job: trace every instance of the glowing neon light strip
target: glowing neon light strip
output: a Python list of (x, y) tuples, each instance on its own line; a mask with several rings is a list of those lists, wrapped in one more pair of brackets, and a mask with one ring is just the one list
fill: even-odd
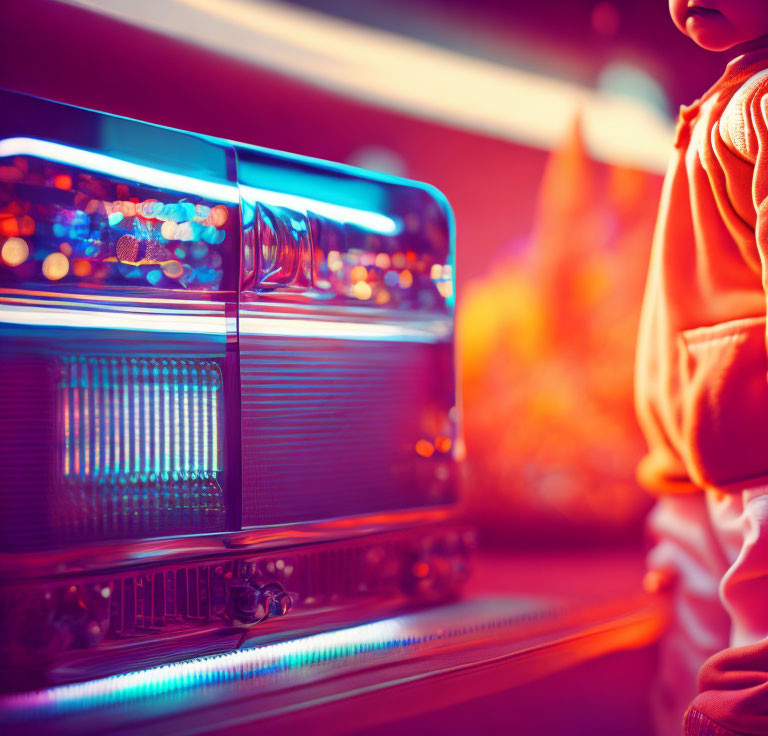
[(396, 617), (368, 624), (281, 642), (173, 663), (113, 676), (0, 698), (0, 705), (6, 712), (24, 716), (43, 716), (51, 710), (79, 710), (99, 707), (227, 682), (266, 676), (272, 673), (319, 665), (325, 662), (361, 659), (379, 654), (385, 656), (386, 650), (401, 650), (405, 656), (412, 656), (407, 650), (417, 648), (436, 648), (459, 638), (518, 624), (522, 617), (529, 618), (532, 612), (547, 615), (555, 610), (550, 604), (530, 599), (485, 599), (444, 606), (424, 612)]
[(239, 204), (239, 193), (235, 185), (211, 182), (184, 175), (172, 173), (74, 147), (39, 139), (19, 137), (0, 140), (0, 157), (27, 155), (78, 167), (129, 181), (133, 181), (179, 192), (192, 193), (210, 200)]
[(251, 204), (256, 202), (269, 206), (283, 207), (303, 213), (313, 212), (317, 214), (339, 222), (355, 224), (365, 229), (384, 235), (394, 235), (400, 230), (399, 224), (392, 218), (379, 213), (330, 203), (300, 196), (241, 185), (240, 189), (244, 198)]
[(101, 392), (101, 402), (104, 409), (104, 435), (105, 439), (104, 446), (105, 452), (104, 467), (107, 468), (111, 467), (111, 449), (115, 438), (114, 437), (110, 414), (111, 402), (110, 400), (111, 386), (108, 376), (108, 366), (105, 360), (102, 365), (101, 378), (102, 391)]
[(254, 335), (359, 340), (380, 340), (435, 343), (447, 339), (451, 333), (450, 323), (439, 321), (410, 325), (372, 323), (338, 322), (289, 318), (273, 318), (241, 316), (240, 321), (240, 335)]
[(400, 624), (395, 618), (362, 626), (264, 646), (174, 663), (114, 676), (3, 698), (0, 703), (10, 710), (47, 707), (66, 707), (83, 708), (108, 705), (202, 686), (215, 682), (231, 681), (264, 674), (271, 671), (295, 669), (321, 661), (343, 658), (403, 645), (407, 639), (400, 632)]
[[(212, 456), (211, 461), (212, 465), (212, 469), (216, 471), (220, 470), (219, 460), (218, 437), (218, 432), (211, 432), (209, 436), (210, 436), (212, 444)], [(212, 390), (211, 395), (211, 414), (213, 423), (218, 423), (218, 414), (217, 395), (216, 390)]]
[[(0, 323), (48, 327), (89, 328), (225, 336), (227, 324), (218, 316), (178, 316), (170, 313), (148, 314), (105, 312), (44, 307), (32, 308), (2, 305), (0, 309)], [(452, 328), (449, 320), (434, 320), (400, 324), (351, 322), (287, 317), (283, 318), (240, 316), (240, 334), (275, 336), (362, 340), (387, 340), (413, 342), (439, 342), (450, 337)]]
[(211, 407), (208, 399), (209, 393), (209, 372), (204, 369), (201, 370), (202, 412), (202, 462), (201, 467), (204, 469), (208, 467), (209, 459), (209, 449), (210, 441), (208, 425), (208, 418)]
[(300, 196), (245, 186), (238, 188), (234, 185), (211, 182), (126, 161), (102, 154), (45, 140), (21, 137), (0, 140), (0, 157), (27, 155), (57, 162), (131, 181), (138, 182), (174, 191), (192, 193), (210, 200), (239, 204), (241, 191), (246, 199), (272, 206), (280, 206), (306, 213), (310, 211), (340, 222), (352, 223), (369, 230), (386, 235), (396, 234), (400, 229), (395, 219), (379, 213), (334, 204)]
[[(161, 381), (159, 372), (155, 367), (155, 377), (153, 391), (153, 408), (152, 412), (153, 420), (153, 440), (152, 444), (153, 452), (153, 469), (155, 473), (161, 472), (160, 464), (161, 454), (160, 448), (163, 441), (168, 433), (167, 425), (161, 425), (161, 405), (160, 401)], [(161, 431), (161, 427), (167, 431)]]
[(123, 427), (123, 450), (124, 472), (127, 476), (131, 470), (129, 465), (131, 456), (130, 439), (130, 427), (129, 402), (130, 378), (128, 372), (128, 365), (125, 361), (123, 364), (123, 380), (121, 386), (122, 405), (124, 426)]
[(4, 305), (0, 309), (0, 323), (4, 323), (48, 327), (98, 328), (116, 330), (131, 330), (170, 333), (199, 334), (226, 336), (226, 323), (221, 317), (187, 316), (178, 316), (167, 313), (148, 314), (114, 313), (41, 307), (33, 309)]
[[(162, 382), (163, 396), (163, 425), (166, 429), (163, 433), (164, 439), (164, 451), (162, 455), (164, 463), (163, 471), (169, 474), (171, 466), (171, 444), (170, 401), (171, 397), (170, 378), (170, 370), (169, 375), (164, 377)], [(205, 430), (207, 435), (207, 426)]]

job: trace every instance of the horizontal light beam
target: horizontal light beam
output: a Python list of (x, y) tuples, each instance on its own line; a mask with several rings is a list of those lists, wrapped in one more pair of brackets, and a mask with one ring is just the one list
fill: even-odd
[(239, 323), (241, 335), (320, 338), (333, 339), (433, 343), (449, 339), (452, 327), (449, 321), (434, 321), (419, 323), (411, 322), (399, 324), (372, 322), (353, 322), (291, 318), (252, 317), (241, 313)]
[(240, 189), (244, 199), (251, 205), (256, 202), (269, 206), (284, 207), (305, 214), (312, 212), (337, 222), (355, 224), (364, 229), (384, 235), (392, 235), (397, 233), (399, 229), (398, 223), (392, 218), (379, 213), (335, 204), (291, 194), (273, 191), (241, 185)]
[(130, 330), (169, 333), (198, 334), (225, 336), (227, 332), (226, 319), (220, 315), (209, 316), (194, 315), (181, 316), (167, 313), (144, 314), (127, 312), (108, 312), (42, 307), (31, 308), (3, 305), (0, 309), (0, 323), (30, 326), (60, 328), (87, 328), (111, 330)]
[(368, 665), (374, 662), (414, 656), (414, 650), (433, 650), (462, 639), (486, 635), (489, 628), (499, 631), (503, 628), (517, 625), (534, 611), (549, 612), (552, 605), (542, 600), (519, 598), (488, 598), (455, 603), (358, 626), (216, 655), (210, 655), (88, 681), (0, 697), (0, 710), (15, 718), (45, 718), (55, 713), (107, 707), (114, 704), (159, 697), (168, 693), (193, 690), (207, 686), (254, 678), (267, 678), (270, 674), (305, 668), (320, 668), (327, 662), (337, 671), (339, 667)]
[[(209, 335), (222, 337), (227, 334), (227, 325), (223, 315), (180, 315), (166, 312), (150, 314), (58, 308), (42, 306), (33, 308), (3, 305), (0, 309), (0, 324), (8, 324), (41, 327), (139, 331), (167, 333)], [(413, 321), (398, 323), (337, 321), (322, 319), (252, 316), (240, 313), (240, 335), (264, 336), (433, 343), (448, 339), (451, 335), (451, 323), (447, 320)]]
[(26, 155), (77, 167), (88, 171), (100, 173), (124, 180), (141, 183), (168, 190), (198, 195), (209, 200), (239, 205), (239, 195), (237, 187), (233, 185), (211, 182), (134, 163), (103, 154), (45, 140), (22, 137), (15, 137), (0, 140), (0, 157), (8, 157)]
[(661, 173), (666, 169), (675, 126), (665, 115), (642, 101), (516, 68), (284, 3), (229, 0), (64, 0), (71, 3), (228, 55), (347, 97), (442, 124), (548, 150), (559, 145), (569, 134), (576, 118), (581, 115), (587, 148), (596, 159)]

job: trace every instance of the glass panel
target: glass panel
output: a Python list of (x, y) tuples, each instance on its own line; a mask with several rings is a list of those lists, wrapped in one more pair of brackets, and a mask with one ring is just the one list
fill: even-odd
[(304, 521), (450, 503), (455, 500), (456, 409), (453, 364), (453, 239), (450, 211), (440, 194), (423, 185), (373, 175), (344, 167), (238, 147), (238, 169), (243, 210), (247, 279), (241, 296), (239, 330), (242, 409), (243, 473), (243, 522), (246, 526)]
[[(240, 234), (237, 204), (216, 198), (217, 193), (232, 199), (236, 189), (166, 174), (159, 170), (124, 162), (108, 156), (40, 139), (10, 138), (0, 141), (0, 285), (47, 284), (152, 287), (204, 291), (234, 288), (235, 258)], [(165, 182), (172, 186), (185, 186), (186, 192), (157, 186)], [(150, 181), (138, 185), (130, 176)]]

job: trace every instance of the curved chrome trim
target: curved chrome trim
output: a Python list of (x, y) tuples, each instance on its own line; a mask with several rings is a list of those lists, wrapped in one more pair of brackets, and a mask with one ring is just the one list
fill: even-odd
[(293, 524), (250, 528), (241, 531), (181, 537), (171, 537), (83, 544), (76, 547), (51, 549), (41, 552), (7, 553), (0, 555), (0, 576), (7, 582), (36, 577), (54, 577), (162, 562), (173, 559), (191, 559), (234, 551), (265, 550), (303, 544), (359, 537), (382, 532), (457, 520), (461, 514), (457, 506), (433, 508), (424, 508)]

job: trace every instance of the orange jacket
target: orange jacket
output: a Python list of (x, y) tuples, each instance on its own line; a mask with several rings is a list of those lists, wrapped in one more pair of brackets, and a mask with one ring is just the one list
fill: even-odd
[(734, 491), (768, 481), (768, 390), (766, 350), (766, 293), (768, 286), (768, 49), (744, 55), (729, 64), (723, 77), (698, 101), (681, 111), (673, 157), (665, 180), (654, 240), (640, 325), (636, 366), (636, 408), (650, 449), (638, 467), (639, 482), (654, 493), (684, 492), (707, 488)]

